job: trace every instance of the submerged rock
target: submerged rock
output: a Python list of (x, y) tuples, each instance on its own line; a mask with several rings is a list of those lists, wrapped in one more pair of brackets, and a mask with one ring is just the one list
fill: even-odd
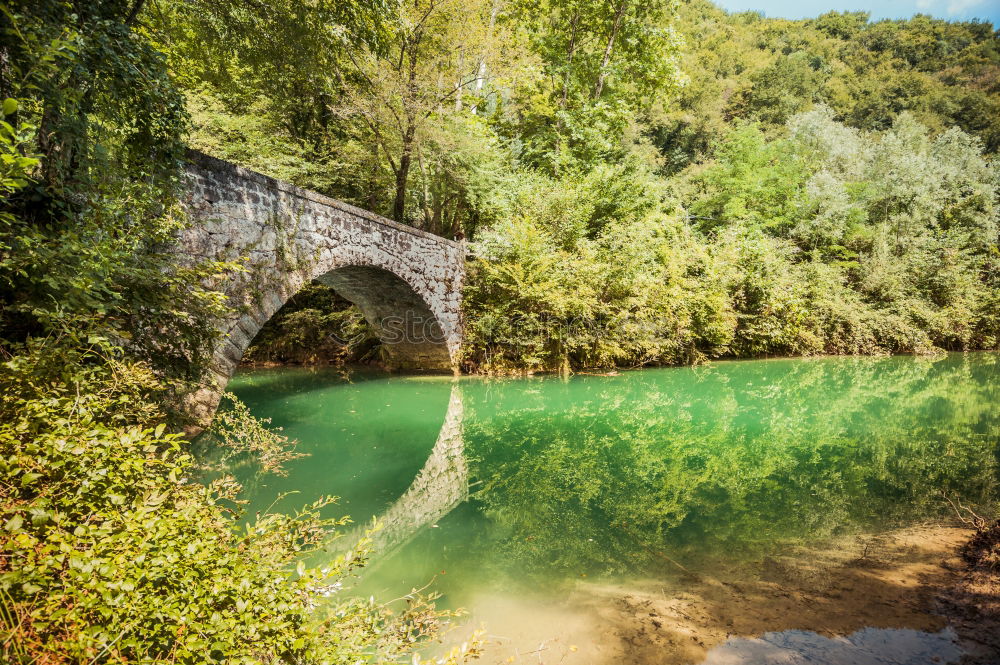
[(855, 632), (848, 636), (828, 638), (812, 631), (794, 630), (766, 633), (758, 638), (732, 638), (709, 652), (702, 665), (918, 665), (955, 663), (962, 657), (962, 651), (957, 644), (957, 635), (949, 626), (934, 633), (908, 629), (889, 629), (867, 628)]

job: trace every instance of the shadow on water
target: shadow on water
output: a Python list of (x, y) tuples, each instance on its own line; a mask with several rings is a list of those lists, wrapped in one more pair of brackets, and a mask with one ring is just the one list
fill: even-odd
[(309, 392), (326, 390), (333, 384), (355, 384), (364, 382), (385, 380), (392, 376), (390, 372), (367, 368), (356, 368), (332, 366), (292, 367), (254, 367), (241, 369), (237, 383), (229, 389), (238, 389), (241, 399), (246, 402), (266, 402), (278, 395), (296, 395), (303, 396)]
[(449, 405), (450, 380), (436, 377), (406, 377), (370, 372), (344, 372), (335, 368), (271, 368), (243, 371), (229, 386), (256, 416), (271, 419), (271, 425), (298, 442), (296, 450), (306, 456), (286, 463), (286, 476), (259, 476), (254, 468), (232, 469), (244, 487), (248, 516), (263, 510), (290, 511), (322, 495), (339, 495), (339, 503), (327, 508), (325, 515), (332, 517), (348, 514), (359, 524), (367, 521), (400, 498), (425, 464), (445, 421)]
[(336, 551), (346, 551), (354, 548), (362, 537), (369, 537), (373, 551), (380, 553), (376, 563), (388, 557), (422, 530), (434, 525), (469, 497), (468, 467), (462, 433), (464, 408), (459, 385), (452, 385), (447, 412), (436, 442), (423, 466), (405, 492), (390, 506), (375, 517), (371, 523), (360, 525), (335, 542)]

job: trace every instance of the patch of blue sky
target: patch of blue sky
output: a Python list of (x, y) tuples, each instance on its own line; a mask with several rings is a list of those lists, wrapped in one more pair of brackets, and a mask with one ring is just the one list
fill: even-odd
[(718, 5), (730, 12), (759, 11), (768, 17), (798, 19), (815, 17), (831, 10), (848, 11), (867, 11), (871, 13), (871, 20), (905, 18), (921, 13), (948, 20), (965, 20), (978, 19), (992, 22), (996, 28), (1000, 28), (1000, 0), (889, 0), (878, 2), (859, 0), (829, 0), (825, 2), (807, 2), (792, 0), (715, 0)]

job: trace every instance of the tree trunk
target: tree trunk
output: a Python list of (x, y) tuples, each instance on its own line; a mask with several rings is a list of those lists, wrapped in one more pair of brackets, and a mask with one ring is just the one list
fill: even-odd
[(458, 69), (458, 79), (456, 83), (455, 110), (457, 111), (461, 111), (463, 107), (463, 95), (464, 87), (463, 83), (464, 55), (464, 50), (459, 54)]
[(405, 123), (405, 128), (402, 138), (402, 149), (398, 168), (395, 173), (396, 179), (396, 189), (393, 210), (393, 219), (401, 223), (405, 223), (405, 204), (408, 176), (411, 164), (416, 128), (416, 103), (417, 95), (416, 76), (418, 49), (422, 34), (418, 31), (411, 37), (408, 47), (404, 50), (408, 56), (408, 79), (407, 86), (403, 99)]
[(422, 196), (421, 205), (423, 216), (423, 229), (433, 232), (433, 223), (432, 200), (437, 201), (436, 195), (432, 193), (432, 185), (423, 158), (422, 150), (417, 149), (417, 161), (420, 171), (422, 191)]
[(575, 52), (577, 31), (580, 16), (577, 12), (572, 18), (570, 22), (571, 30), (570, 42), (568, 46), (566, 67), (564, 77), (562, 93), (559, 105), (559, 112), (556, 119), (555, 149), (556, 157), (553, 163), (553, 170), (555, 175), (559, 176), (559, 159), (562, 149), (562, 137), (561, 133), (563, 128), (562, 116), (561, 112), (564, 110), (568, 100), (568, 91), (572, 61)]
[(372, 150), (372, 161), (369, 173), (367, 199), (368, 203), (368, 210), (375, 211), (379, 210), (378, 206), (379, 174), (380, 159), (378, 145), (378, 141), (372, 140), (370, 143)]
[(594, 93), (594, 100), (600, 99), (606, 75), (606, 69), (610, 61), (615, 40), (620, 27), (622, 18), (626, 8), (628, 0), (622, 0), (616, 12), (612, 29), (608, 40), (599, 71)]
[(393, 211), (393, 220), (404, 224), (406, 191), (409, 172), (412, 160), (412, 155), (415, 132), (415, 125), (410, 121), (403, 137), (403, 143), (399, 166), (396, 172), (396, 190)]
[(127, 16), (125, 20), (125, 25), (129, 27), (134, 23), (143, 7), (145, 0), (135, 0), (135, 1)]
[[(566, 68), (564, 76), (563, 88), (559, 106), (560, 111), (565, 108), (568, 98), (568, 91), (571, 67), (575, 51), (577, 30), (579, 19), (579, 13), (576, 13), (571, 20), (571, 31), (570, 42), (568, 47)], [(557, 122), (561, 130), (561, 121)]]
[[(477, 97), (483, 87), (487, 69), (486, 58), (485, 53), (480, 59), (478, 64), (475, 81), (475, 89)], [(488, 25), (487, 40), (490, 43), (492, 40), (496, 17), (500, 8), (501, 0), (494, 0), (492, 7)], [(478, 106), (474, 104), (470, 109), (473, 114), (477, 113)]]

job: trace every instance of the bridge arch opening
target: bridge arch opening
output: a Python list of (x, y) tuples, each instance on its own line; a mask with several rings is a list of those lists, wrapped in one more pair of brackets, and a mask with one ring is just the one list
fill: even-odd
[(244, 261), (248, 270), (224, 276), (218, 286), (233, 307), (232, 313), (216, 323), (222, 335), (199, 389), (184, 397), (183, 407), (201, 427), (211, 420), (220, 397), (254, 338), (271, 317), (306, 285), (317, 279), (357, 306), (383, 343), (385, 365), (392, 369), (455, 371), (462, 339), (461, 294), (465, 271), (465, 245), (394, 222), (359, 208), (198, 153), (191, 153), (187, 170), (185, 206), (192, 223), (177, 234), (172, 250), (192, 264), (204, 260)]
[[(425, 300), (407, 281), (385, 268), (361, 264), (349, 264), (327, 269), (317, 267), (303, 275), (297, 286), (287, 283), (275, 285), (254, 297), (252, 303), (244, 306), (247, 312), (232, 322), (216, 351), (203, 387), (188, 397), (187, 408), (197, 423), (192, 432), (207, 426), (229, 381), (244, 361), (249, 349), (262, 341), (268, 330), (268, 324), (310, 284), (317, 284), (332, 290), (339, 298), (341, 307), (356, 306), (381, 345), (376, 364), (391, 371), (422, 371), (440, 373), (455, 373), (457, 350), (456, 338), (447, 334), (438, 317)], [(346, 337), (344, 327), (318, 331), (331, 342), (326, 348), (349, 344), (354, 340)]]
[(426, 302), (406, 281), (389, 271), (375, 266), (354, 265), (337, 268), (318, 276), (316, 281), (335, 290), (340, 295), (357, 306), (375, 331), (388, 360), (387, 364), (390, 369), (442, 371), (450, 371), (453, 367), (452, 355), (442, 326)]
[[(305, 308), (319, 307), (318, 319), (353, 305), (360, 311), (381, 348), (378, 363), (388, 370), (453, 371), (454, 340), (446, 335), (437, 316), (425, 299), (405, 279), (382, 267), (364, 264), (348, 264), (330, 268), (318, 266), (302, 277), (314, 277), (308, 281), (302, 278), (301, 285), (281, 284), (257, 298), (259, 304), (250, 307), (251, 312), (237, 321), (228, 334), (217, 365), (227, 380), (243, 361), (247, 349), (266, 341), (265, 336), (276, 321), (283, 319), (281, 326), (296, 325), (297, 319), (287, 315), (286, 308), (301, 311), (301, 305), (295, 301), (298, 294), (308, 292)], [(352, 344), (355, 332), (337, 324), (319, 323), (330, 327), (313, 331), (303, 343), (327, 342), (326, 348)]]

